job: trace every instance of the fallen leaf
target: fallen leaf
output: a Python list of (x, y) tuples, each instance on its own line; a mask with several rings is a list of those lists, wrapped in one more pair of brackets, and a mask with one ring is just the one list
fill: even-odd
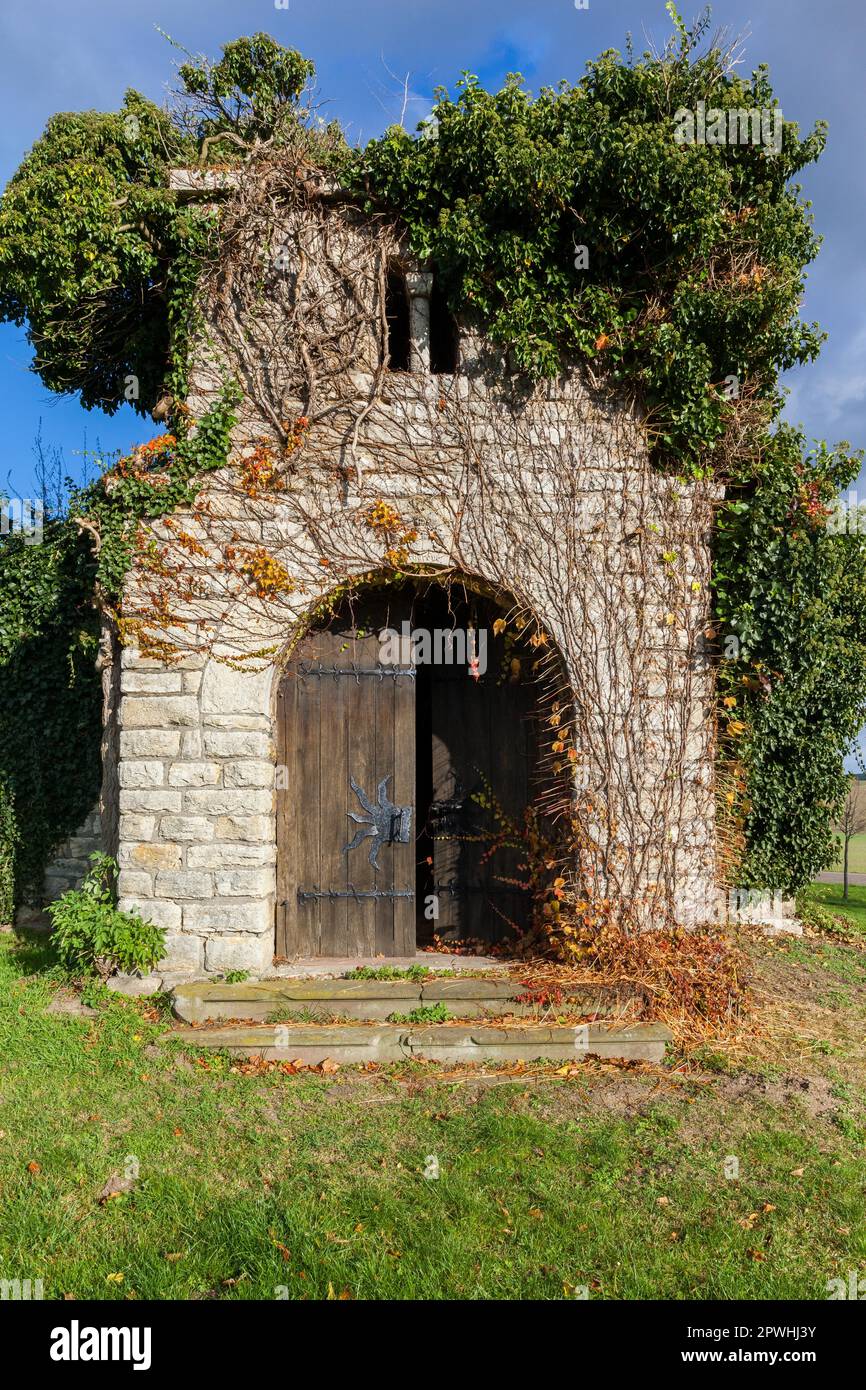
[(97, 1199), (99, 1204), (103, 1205), (110, 1200), (130, 1191), (134, 1188), (135, 1182), (133, 1178), (124, 1177), (115, 1172), (110, 1177), (101, 1191)]
[(121, 1271), (116, 1273), (109, 1273), (106, 1277), (106, 1282), (116, 1284), (122, 1283), (124, 1279), (124, 1275)]

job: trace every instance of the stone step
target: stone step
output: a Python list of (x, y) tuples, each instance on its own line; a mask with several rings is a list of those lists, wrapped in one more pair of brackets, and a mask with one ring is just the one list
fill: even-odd
[[(280, 979), (235, 984), (203, 981), (179, 984), (173, 991), (173, 1011), (185, 1023), (200, 1023), (209, 1020), (266, 1020), (279, 1011), (279, 1015), (317, 1015), (325, 1019), (337, 1017), (361, 1020), (387, 1020), (393, 1013), (408, 1014), (416, 1009), (444, 1004), (453, 1018), (500, 1017), (504, 1014), (521, 1017), (540, 1017), (544, 1011), (538, 1004), (514, 1002), (526, 988), (513, 978), (430, 978), (426, 980)], [(634, 997), (630, 992), (613, 987), (591, 987), (570, 987), (563, 990), (563, 1001), (553, 1010), (609, 1018), (622, 1018)]]
[(663, 1024), (639, 1023), (625, 1026), (596, 1023), (566, 1027), (439, 1024), (422, 1026), (394, 1024), (362, 1026), (356, 1024), (290, 1025), (179, 1029), (163, 1035), (162, 1041), (179, 1040), (201, 1050), (226, 1050), (233, 1055), (318, 1064), (328, 1059), (341, 1064), (387, 1063), (416, 1059), (453, 1063), (540, 1061), (578, 1061), (585, 1057), (661, 1062), (672, 1035)]

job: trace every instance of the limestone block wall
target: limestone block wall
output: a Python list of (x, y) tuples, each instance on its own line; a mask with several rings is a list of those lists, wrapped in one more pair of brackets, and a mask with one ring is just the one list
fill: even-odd
[[(462, 575), (506, 593), (540, 623), (559, 655), (572, 698), (575, 786), (594, 806), (588, 837), (593, 892), (630, 902), (647, 927), (674, 918), (687, 926), (717, 919), (722, 896), (716, 882), (713, 665), (704, 635), (709, 623), (710, 544), (716, 487), (659, 473), (650, 465), (638, 416), (577, 373), (530, 390), (513, 389), (502, 357), (462, 324), (458, 373), (432, 376), (416, 344), (412, 371), (381, 374), (373, 330), (381, 315), (372, 303), (369, 333), (360, 336), (351, 361), (323, 376), (298, 466), (289, 456), (276, 490), (251, 490), (244, 466), (263, 441), (278, 449), (273, 418), (290, 421), (308, 408), (290, 364), (277, 359), (278, 324), (249, 322), (241, 345), (215, 310), (201, 339), (189, 406), (199, 419), (231, 374), (247, 388), (227, 468), (208, 477), (195, 509), (152, 526), (156, 547), (170, 556), (175, 596), (162, 634), (177, 644), (177, 659), (164, 663), (128, 641), (122, 653), (119, 713), (119, 849), (121, 905), (167, 928), (166, 971), (188, 975), (237, 969), (266, 972), (273, 953), (276, 844), (273, 727), (277, 684), (286, 652), (311, 613), (336, 586), (394, 566), (432, 577)], [(157, 588), (166, 582), (143, 565), (130, 576), (123, 606), (147, 628)], [(265, 554), (284, 577), (279, 594), (259, 592), (245, 576), (245, 563)], [(327, 275), (320, 265), (307, 275), (320, 303)], [(385, 532), (370, 518), (384, 505), (393, 518)], [(357, 296), (375, 292), (373, 275), (358, 280)], [(352, 263), (354, 231), (344, 229), (347, 263)]]
[[(708, 621), (709, 535), (702, 531), (671, 536), (669, 481), (649, 473), (639, 457), (610, 457), (602, 467), (593, 434), (606, 426), (603, 417), (584, 424), (585, 467), (576, 440), (567, 496), (545, 475), (561, 467), (560, 441), (525, 454), (494, 460), (501, 482), (495, 484), (435, 455), (424, 477), (387, 470), (361, 481), (360, 495), (347, 497), (342, 478), (319, 461), (275, 500), (255, 504), (234, 486), (230, 469), (208, 484), (208, 507), (232, 542), (264, 547), (289, 574), (293, 591), (276, 603), (225, 590), (213, 528), (187, 515), (174, 524), (199, 533), (213, 560), (195, 557), (195, 572), (206, 597), (189, 603), (189, 619), (206, 602), (217, 636), (196, 651), (194, 627), (177, 629), (181, 658), (169, 666), (128, 646), (122, 652), (119, 751), (119, 849), (121, 906), (141, 913), (168, 931), (166, 969), (183, 975), (232, 970), (267, 971), (273, 953), (275, 864), (273, 715), (282, 654), (317, 596), (333, 581), (322, 575), (322, 555), (343, 556), (342, 572), (361, 576), (380, 563), (381, 541), (364, 522), (370, 499), (387, 499), (419, 534), (412, 553), (426, 573), (460, 571), (523, 596), (560, 650), (581, 709), (579, 784), (602, 790), (615, 826), (597, 834), (615, 838), (652, 901), (663, 884), (670, 910), (684, 923), (707, 921), (716, 915), (713, 754), (713, 675), (699, 640)], [(677, 567), (653, 564), (636, 566), (631, 555), (655, 525), (677, 549)], [(427, 413), (434, 433), (442, 383), (408, 377), (401, 385)], [(530, 508), (519, 491), (519, 473), (530, 473), (539, 505)], [(147, 587), (146, 576), (131, 580), (127, 603), (133, 609)], [(573, 551), (580, 575), (559, 564), (557, 546)], [(156, 538), (170, 542), (172, 528), (153, 527)], [(618, 891), (616, 874), (598, 890)], [(682, 504), (693, 521), (693, 499)]]
[(123, 651), (121, 679), (119, 905), (167, 929), (167, 954), (162, 969), (190, 975), (241, 969), (262, 974), (273, 957), (275, 840), (273, 753), (269, 672), (253, 676), (234, 672), (221, 663), (189, 654), (171, 671), (127, 648)]

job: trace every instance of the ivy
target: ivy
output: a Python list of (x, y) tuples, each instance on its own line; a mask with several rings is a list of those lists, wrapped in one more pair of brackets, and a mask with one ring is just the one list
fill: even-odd
[(4, 777), (0, 777), (0, 924), (6, 924), (12, 921), (14, 910), (14, 881), (15, 853), (18, 842), (17, 824), (12, 797)]
[(862, 458), (821, 446), (809, 453), (799, 432), (783, 425), (767, 443), (758, 478), (733, 489), (718, 518), (714, 563), (715, 610), (722, 625), (719, 688), (723, 755), (743, 765), (742, 783), (723, 780), (725, 798), (719, 812), (742, 834), (742, 886), (793, 892), (835, 861), (836, 848), (830, 824), (848, 789), (842, 759), (866, 718), (866, 535), (827, 528), (828, 513), (838, 491), (856, 478)]
[(34, 368), (50, 390), (79, 393), (83, 405), (114, 413), (126, 399), (143, 414), (158, 396), (169, 345), (166, 288), (168, 268), (180, 248), (174, 196), (168, 191), (167, 169), (194, 157), (194, 146), (178, 134), (165, 114), (139, 94), (129, 90), (119, 113), (65, 113), (54, 116), (11, 180), (0, 201), (0, 318), (26, 325), (34, 353)]
[(314, 71), (312, 63), (263, 34), (227, 45), (219, 64), (194, 59), (180, 67), (182, 108), (172, 115), (133, 90), (127, 91), (120, 111), (55, 114), (8, 184), (0, 201), (0, 320), (25, 325), (34, 353), (33, 367), (49, 390), (77, 393), (83, 405), (113, 414), (126, 401), (146, 415), (169, 386), (182, 399), (186, 353), (194, 325), (196, 275), (212, 232), (212, 219), (182, 205), (168, 186), (171, 167), (195, 165), (203, 153), (225, 160), (280, 121), (293, 121), (302, 88)]
[(193, 422), (179, 415), (176, 435), (163, 435), (136, 450), (88, 488), (74, 495), (70, 507), (72, 519), (81, 517), (98, 532), (99, 548), (94, 581), (103, 601), (114, 605), (121, 600), (124, 580), (133, 561), (139, 541), (139, 528), (143, 522), (159, 518), (193, 503), (201, 476), (226, 465), (241, 392), (237, 383), (227, 383), (201, 420)]
[(100, 782), (101, 690), (95, 662), (98, 644), (98, 613), (93, 601), (94, 565), (88, 548), (68, 523), (48, 523), (42, 543), (29, 545), (21, 535), (6, 535), (0, 544), (0, 866), (12, 863), (15, 901), (32, 901), (40, 894), (45, 863), (60, 842), (76, 830), (97, 800)]
[(820, 154), (826, 134), (822, 125), (802, 140), (794, 123), (784, 121), (781, 151), (748, 144), (677, 144), (675, 114), (706, 99), (723, 112), (755, 108), (780, 113), (764, 67), (747, 80), (726, 73), (718, 49), (694, 59), (695, 34), (676, 52), (625, 62), (612, 50), (589, 64), (583, 80), (531, 95), (515, 73), (498, 93), (486, 92), (474, 75), (464, 75), (455, 99), (440, 87), (426, 139), (395, 126), (356, 155), (350, 174), (370, 211), (386, 209), (406, 225), (413, 254), (436, 265), (455, 313), (471, 313), (490, 339), (510, 348), (514, 362), (534, 377), (552, 377), (581, 360), (642, 397), (658, 453), (698, 470), (724, 435), (732, 413), (722, 383), (735, 375), (753, 398), (777, 405), (778, 370), (815, 357), (822, 335), (797, 317), (805, 267), (818, 250), (807, 207), (789, 180)]

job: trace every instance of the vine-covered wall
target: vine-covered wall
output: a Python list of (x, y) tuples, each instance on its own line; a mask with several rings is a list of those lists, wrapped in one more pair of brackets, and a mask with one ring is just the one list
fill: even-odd
[[(575, 363), (636, 403), (657, 468), (726, 487), (716, 533), (713, 637), (719, 672), (719, 815), (728, 881), (793, 889), (829, 862), (831, 816), (843, 790), (842, 756), (866, 712), (866, 569), (863, 536), (826, 526), (831, 500), (857, 473), (859, 457), (808, 442), (780, 420), (779, 372), (816, 356), (822, 334), (799, 319), (804, 270), (819, 248), (808, 210), (792, 180), (824, 147), (823, 127), (804, 137), (780, 112), (765, 68), (741, 77), (707, 37), (707, 20), (688, 30), (671, 5), (674, 33), (662, 54), (603, 53), (579, 81), (531, 96), (516, 77), (495, 94), (464, 78), (455, 97), (440, 90), (431, 121), (415, 135), (395, 127), (360, 151), (349, 147), (336, 126), (324, 127), (302, 102), (312, 65), (263, 34), (227, 45), (217, 64), (186, 63), (175, 108), (167, 113), (130, 91), (119, 114), (57, 115), (24, 161), (0, 200), (0, 315), (27, 327), (45, 384), (112, 411), (124, 400), (168, 418), (170, 438), (141, 451), (75, 503), (75, 515), (35, 562), (3, 539), (3, 563), (45, 593), (45, 607), (23, 618), (15, 582), (2, 600), (4, 729), (27, 688), (65, 693), (52, 714), (64, 748), (93, 746), (94, 683), (85, 676), (93, 635), (79, 583), (82, 525), (97, 557), (96, 602), (114, 606), (138, 542), (138, 525), (186, 502), (199, 466), (215, 467), (227, 456), (226, 414), (250, 385), (249, 363), (206, 421), (190, 422), (185, 400), (188, 356), (198, 337), (197, 286), (225, 244), (221, 214), (191, 206), (170, 189), (169, 169), (196, 162), (215, 175), (252, 166), (280, 182), (290, 165), (299, 189), (325, 171), (330, 195), (399, 228), (412, 255), (445, 283), (452, 307), (532, 379), (551, 378)], [(34, 746), (30, 760), (4, 752), (7, 791), (18, 819), (16, 883), (33, 885), (40, 856), (69, 829), (89, 772), (46, 785)], [(779, 141), (682, 141), (683, 116), (701, 103), (728, 116), (753, 109), (766, 113)], [(271, 421), (279, 445), (301, 469), (307, 432), (293, 419)], [(262, 293), (277, 250), (262, 246)], [(313, 397), (301, 400), (300, 420), (316, 414)], [(35, 835), (23, 823), (38, 808)]]

